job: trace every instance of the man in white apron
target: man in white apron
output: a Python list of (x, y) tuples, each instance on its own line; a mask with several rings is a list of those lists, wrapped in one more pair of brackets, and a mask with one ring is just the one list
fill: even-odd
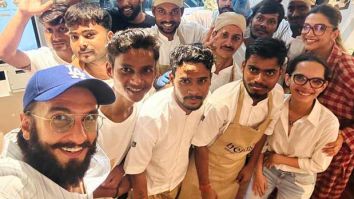
[[(247, 47), (245, 61), (242, 65), (243, 75), (243, 79), (225, 85), (216, 90), (208, 99), (200, 127), (197, 134), (191, 144), (197, 146), (195, 160), (190, 161), (189, 168), (185, 179), (182, 185), (181, 193), (179, 198), (191, 198), (195, 199), (202, 198), (211, 198), (234, 199), (238, 191), (239, 184), (245, 187), (251, 176), (259, 154), (265, 140), (266, 130), (279, 106), (283, 100), (283, 90), (277, 83), (282, 71), (281, 67), (286, 57), (286, 48), (284, 42), (274, 39), (269, 38), (267, 39), (258, 39), (252, 44)], [(245, 165), (246, 156), (252, 151), (252, 155), (248, 164)]]

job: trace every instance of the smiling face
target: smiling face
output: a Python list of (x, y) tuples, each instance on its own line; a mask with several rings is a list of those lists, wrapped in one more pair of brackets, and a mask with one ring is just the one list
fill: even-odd
[(69, 28), (70, 42), (73, 52), (78, 59), (86, 64), (89, 64), (97, 62), (104, 62), (106, 59), (106, 55), (107, 51), (105, 47), (108, 41), (112, 34), (113, 33), (109, 31), (102, 26), (97, 24), (89, 23), (86, 25), (82, 25), (74, 26)]
[(243, 63), (243, 79), (244, 85), (247, 91), (254, 101), (258, 101), (263, 99), (267, 97), (268, 93), (273, 89), (277, 82), (281, 74), (281, 67), (279, 66), (277, 58), (263, 58), (257, 55), (251, 55), (247, 61)]
[(181, 19), (183, 12), (183, 8), (181, 8), (174, 4), (170, 3), (162, 3), (152, 8), (152, 12), (155, 17), (156, 23), (156, 24), (160, 32), (167, 37), (170, 37), (174, 35), (181, 21)]
[(151, 88), (155, 77), (155, 68), (156, 62), (154, 58), (153, 50), (137, 49), (131, 49), (124, 53), (119, 55), (115, 58), (114, 67), (112, 67), (109, 63), (107, 67), (107, 72), (109, 76), (113, 78), (114, 82), (114, 89), (118, 96), (121, 96), (128, 100), (132, 102), (139, 102)]
[(170, 73), (170, 78), (172, 83), (174, 87), (174, 93), (177, 104), (188, 114), (192, 111), (199, 109), (202, 105), (205, 98), (208, 94), (211, 80), (211, 74), (209, 70), (201, 63), (196, 63), (186, 62), (188, 63), (183, 63), (183, 65), (176, 68), (175, 74)]
[(243, 35), (242, 31), (238, 26), (232, 25), (229, 25), (225, 26), (219, 30), (212, 33), (211, 40), (213, 40), (213, 42), (212, 46), (215, 48), (214, 53), (219, 56), (225, 58), (229, 58), (233, 56), (233, 55), (243, 42)]
[(259, 12), (260, 13), (255, 14), (251, 21), (250, 28), (252, 36), (256, 38), (261, 38), (272, 37), (273, 33), (277, 30), (278, 20), (279, 15), (278, 13), (270, 14), (263, 14)]
[(68, 33), (68, 29), (63, 22), (62, 24), (53, 26), (48, 23), (43, 23), (44, 29), (45, 27), (44, 35), (47, 42), (51, 45), (54, 50), (58, 52), (62, 51), (66, 51), (70, 49), (70, 39), (67, 33)]
[(125, 20), (130, 21), (134, 20), (138, 15), (141, 11), (141, 4), (144, 2), (141, 0), (117, 0), (117, 5), (119, 10), (120, 16), (124, 18)]
[(323, 66), (317, 62), (311, 61), (302, 61), (297, 64), (295, 70), (291, 75), (287, 74), (285, 76), (285, 81), (290, 90), (292, 99), (303, 103), (312, 103), (314, 99), (316, 99), (321, 92), (325, 89), (327, 85), (327, 80), (325, 83), (322, 87), (318, 88), (314, 88), (311, 86), (309, 81), (307, 81), (304, 85), (300, 85), (296, 82), (295, 84), (294, 75), (301, 75), (308, 79), (320, 79), (324, 80), (325, 79), (324, 74), (325, 74), (325, 70)]
[(315, 35), (312, 28), (308, 33), (306, 33), (302, 32), (301, 36), (305, 46), (305, 49), (309, 51), (315, 51), (323, 49), (331, 48), (335, 42), (335, 41), (339, 34), (339, 31), (331, 25), (327, 17), (322, 14), (318, 13), (313, 13), (315, 14), (310, 14), (306, 19), (304, 24), (313, 27), (317, 24), (320, 24), (323, 28), (324, 26), (327, 28), (323, 29), (322, 27), (322, 31), (321, 35)]

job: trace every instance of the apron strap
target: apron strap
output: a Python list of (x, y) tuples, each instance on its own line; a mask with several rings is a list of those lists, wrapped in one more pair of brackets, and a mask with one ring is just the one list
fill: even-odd
[(179, 37), (180, 44), (184, 45), (185, 44), (186, 44), (185, 40), (181, 32), (180, 33), (180, 29), (177, 28), (177, 32), (176, 32), (178, 39)]

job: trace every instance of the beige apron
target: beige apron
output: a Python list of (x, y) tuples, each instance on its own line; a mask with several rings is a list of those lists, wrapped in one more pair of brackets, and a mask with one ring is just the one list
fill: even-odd
[[(236, 178), (239, 172), (244, 166), (247, 154), (251, 152), (255, 145), (260, 139), (271, 121), (270, 117), (270, 113), (272, 110), (272, 94), (269, 95), (268, 104), (268, 115), (264, 121), (256, 128), (244, 126), (239, 124), (239, 121), (243, 103), (244, 95), (244, 87), (241, 83), (236, 113), (234, 120), (230, 123), (227, 129), (209, 148), (209, 178), (212, 186), (220, 199), (234, 199), (237, 193), (239, 185), (236, 181)], [(179, 199), (196, 199), (201, 198), (195, 164), (194, 156), (192, 156), (186, 176), (183, 182)]]
[[(157, 63), (156, 65), (157, 69), (157, 73), (158, 77), (160, 76), (169, 70), (171, 70), (171, 69), (170, 65), (163, 65), (158, 62)], [(182, 34), (178, 28), (176, 32), (178, 39), (179, 37), (180, 45), (182, 45), (186, 44), (186, 43)]]

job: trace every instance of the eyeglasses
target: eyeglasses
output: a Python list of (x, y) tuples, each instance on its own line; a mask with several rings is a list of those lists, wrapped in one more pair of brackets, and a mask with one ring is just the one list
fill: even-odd
[(294, 74), (293, 77), (294, 83), (298, 85), (304, 85), (309, 81), (311, 87), (315, 89), (321, 88), (325, 83), (327, 81), (321, 78), (308, 78), (305, 76), (301, 74)]
[(50, 125), (51, 127), (55, 132), (62, 133), (66, 132), (74, 126), (75, 122), (75, 116), (84, 116), (81, 120), (83, 127), (86, 131), (91, 133), (92, 132), (96, 133), (101, 127), (103, 123), (103, 118), (101, 115), (97, 114), (66, 114), (62, 113), (53, 115), (51, 118), (45, 118), (34, 114), (27, 111), (26, 115), (31, 115), (37, 118), (44, 120), (50, 121)]
[(316, 24), (312, 26), (309, 24), (305, 23), (303, 26), (301, 34), (306, 34), (310, 32), (310, 30), (312, 30), (314, 34), (314, 35), (319, 36), (323, 35), (325, 32), (327, 28), (332, 28), (334, 30), (337, 28), (333, 27), (328, 27), (327, 25), (323, 24)]

